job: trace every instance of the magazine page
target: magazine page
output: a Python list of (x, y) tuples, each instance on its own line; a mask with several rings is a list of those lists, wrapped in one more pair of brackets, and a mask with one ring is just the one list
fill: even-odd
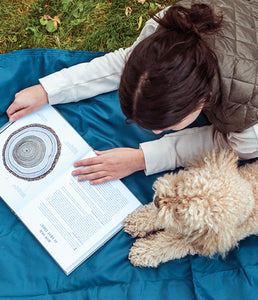
[(20, 211), (18, 215), (35, 236), (47, 250), (66, 273), (68, 274), (101, 246), (119, 230), (122, 228), (122, 222), (126, 216), (142, 205), (129, 190), (119, 180), (97, 185), (90, 185), (88, 181), (83, 182), (79, 182), (71, 175), (72, 167), (56, 181), (54, 185), (49, 188), (42, 193), (33, 201), (29, 203)]
[(39, 191), (43, 190), (50, 185), (76, 161), (89, 153), (93, 156), (95, 153), (91, 148), (70, 125), (53, 107), (46, 105), (40, 110), (24, 117), (13, 123), (0, 133), (0, 149), (1, 153), (0, 166), (0, 172), (1, 184), (0, 195), (5, 201), (16, 213), (36, 197)]
[(97, 185), (90, 185), (88, 181), (78, 182), (77, 178), (72, 176), (73, 163), (78, 160), (96, 155), (92, 149), (57, 111), (47, 104), (44, 108), (13, 123), (0, 132), (0, 150), (3, 158), (0, 160), (1, 196), (8, 205), (17, 215), (51, 255), (67, 275), (116, 233), (122, 226), (123, 219), (141, 205), (141, 204), (120, 180)]

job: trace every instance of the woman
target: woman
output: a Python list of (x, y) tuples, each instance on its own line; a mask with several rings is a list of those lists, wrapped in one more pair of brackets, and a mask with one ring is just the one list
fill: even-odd
[[(145, 170), (147, 175), (186, 165), (193, 157), (213, 148), (232, 148), (239, 155), (240, 159), (248, 159), (258, 156), (258, 124), (257, 71), (257, 47), (255, 21), (257, 6), (246, 0), (206, 1), (209, 5), (194, 3), (198, 1), (184, 1), (163, 11), (157, 16), (147, 22), (136, 42), (129, 48), (119, 50), (92, 61), (69, 68), (40, 79), (40, 84), (24, 90), (17, 94), (13, 103), (8, 109), (7, 113), (11, 122), (41, 107), (46, 103), (54, 104), (77, 101), (119, 88), (119, 96), (122, 109), (127, 118), (140, 126), (151, 130), (158, 134), (169, 129), (181, 131), (168, 134), (158, 140), (141, 144), (139, 149), (119, 148), (103, 151), (96, 151), (97, 157), (79, 161), (73, 165), (78, 168), (72, 172), (74, 176), (78, 176), (78, 180), (90, 180), (92, 185), (123, 177), (140, 170)], [(196, 119), (202, 110), (212, 124), (199, 128), (184, 129)]]

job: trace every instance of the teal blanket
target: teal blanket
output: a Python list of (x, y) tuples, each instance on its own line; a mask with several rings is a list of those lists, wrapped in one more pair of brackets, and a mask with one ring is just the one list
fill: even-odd
[[(128, 260), (127, 256), (134, 240), (128, 235), (121, 231), (73, 272), (70, 276), (66, 276), (63, 272), (15, 215), (11, 211), (0, 198), (0, 299), (64, 299), (117, 300), (151, 300), (158, 299), (189, 300), (193, 299), (202, 300), (239, 300), (253, 300), (258, 298), (258, 236), (252, 236), (240, 242), (239, 248), (232, 250), (224, 260), (217, 255), (212, 259), (196, 256), (190, 256), (160, 265), (157, 269), (133, 267)], [(115, 147), (138, 147), (139, 142), (155, 139), (155, 136), (131, 124), (125, 124), (125, 118), (120, 109), (117, 91), (76, 103), (57, 105), (56, 108), (90, 145), (97, 150), (103, 150)], [(92, 59), (104, 53), (78, 52), (47, 49), (37, 49), (35, 50), (23, 50), (0, 55), (0, 85), (1, 89), (0, 112), (0, 127), (7, 121), (6, 110), (13, 99), (16, 92), (24, 88), (37, 83), (39, 78), (65, 67)], [(122, 180), (143, 204), (150, 202), (153, 196), (152, 185), (155, 179), (162, 174), (146, 177), (144, 172), (139, 172)], [(193, 125), (200, 126), (208, 123), (205, 117), (201, 116)]]

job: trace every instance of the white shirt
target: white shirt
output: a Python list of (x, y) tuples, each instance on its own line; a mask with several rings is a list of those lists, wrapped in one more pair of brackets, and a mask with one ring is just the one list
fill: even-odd
[[(230, 133), (226, 135), (221, 133), (214, 129), (213, 125), (189, 129), (185, 129), (175, 133), (168, 134), (157, 140), (140, 144), (141, 149), (143, 150), (146, 167), (145, 173), (147, 175), (167, 170), (172, 170), (180, 166), (187, 166), (188, 162), (196, 156), (212, 149), (233, 148), (235, 152), (239, 155), (240, 159), (250, 159), (258, 156), (258, 123), (256, 125), (240, 133)], [(115, 51), (94, 59), (87, 63), (82, 63), (62, 70), (40, 79), (40, 82), (48, 94), (49, 103), (53, 105), (62, 103), (75, 102), (101, 94), (116, 90), (118, 89), (121, 75), (126, 61), (134, 47), (140, 42), (155, 31), (157, 27), (157, 23), (152, 19), (147, 21), (140, 35), (131, 47), (125, 49), (121, 48)], [(161, 16), (165, 11), (161, 11)]]

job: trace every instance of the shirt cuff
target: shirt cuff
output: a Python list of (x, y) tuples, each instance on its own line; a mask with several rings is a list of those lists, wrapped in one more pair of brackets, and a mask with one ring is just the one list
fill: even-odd
[[(48, 95), (48, 100), (50, 105), (54, 105), (61, 102), (65, 102), (65, 99), (61, 99), (60, 90), (62, 90), (66, 85), (66, 83), (63, 76), (60, 73), (60, 71), (39, 79), (40, 84), (41, 84), (47, 93)], [(55, 91), (58, 91), (58, 95), (59, 94), (57, 98), (56, 95), (57, 94)]]
[(47, 93), (48, 95), (49, 104), (52, 105), (64, 103), (72, 102), (74, 98), (76, 98), (75, 90), (71, 81), (69, 77), (70, 76), (66, 76), (67, 73), (72, 72), (66, 68), (39, 79), (40, 84), (41, 84)]
[(171, 169), (172, 171), (173, 167), (172, 158), (172, 154), (167, 144), (167, 142), (165, 138), (161, 139), (143, 143), (140, 144), (140, 148), (141, 148), (144, 154), (145, 164), (146, 167), (145, 172), (146, 175), (149, 175), (157, 173)]

